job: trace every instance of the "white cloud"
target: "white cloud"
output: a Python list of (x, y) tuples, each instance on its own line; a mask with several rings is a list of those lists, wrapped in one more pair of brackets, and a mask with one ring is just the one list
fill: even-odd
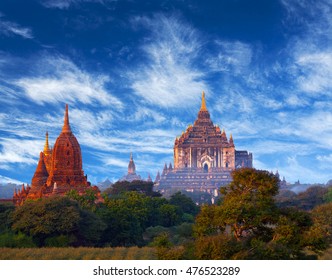
[(291, 107), (303, 107), (308, 106), (310, 102), (302, 95), (301, 97), (297, 96), (299, 95), (295, 93), (291, 93), (285, 98), (285, 102)]
[(8, 138), (0, 138), (1, 145), (0, 156), (0, 163), (7, 164), (17, 163), (30, 164), (36, 164), (39, 156), (39, 152), (43, 149), (43, 142), (39, 140), (24, 140)]
[(77, 131), (96, 132), (106, 130), (111, 128), (112, 122), (114, 118), (111, 111), (107, 110), (103, 111), (99, 110), (95, 112), (88, 110), (73, 109), (69, 108), (69, 115), (71, 126), (74, 126), (74, 130)]
[[(305, 94), (304, 99), (309, 98), (316, 98), (320, 96), (324, 96), (331, 97), (332, 93), (332, 85), (331, 81), (332, 77), (332, 51), (331, 47), (332, 39), (332, 13), (330, 0), (302, 0), (298, 1), (282, 0), (281, 2), (287, 11), (289, 16), (285, 22), (285, 27), (290, 29), (295, 28), (297, 35), (292, 37), (287, 48), (290, 57), (288, 66), (285, 67), (295, 87), (291, 90), (296, 94), (291, 98), (287, 99), (288, 104), (292, 106), (296, 105), (303, 106), (299, 101), (296, 95), (301, 95)], [(305, 100), (304, 104), (310, 102), (310, 100)]]
[(22, 184), (24, 183), (15, 179), (10, 178), (5, 176), (0, 175), (0, 184), (9, 184), (7, 183), (16, 184)]
[[(330, 176), (321, 171), (321, 170), (309, 168), (306, 166), (300, 163), (296, 156), (291, 156), (287, 158), (287, 165), (282, 167), (279, 171), (279, 173), (286, 177), (287, 180), (294, 181), (300, 179), (302, 183), (314, 183), (325, 182), (330, 179)], [(316, 182), (312, 182), (313, 178), (315, 178)]]
[(128, 161), (118, 159), (109, 157), (104, 157), (103, 160), (104, 164), (106, 164), (108, 166), (114, 166), (122, 168), (125, 170), (128, 166)]
[(251, 150), (254, 154), (258, 156), (270, 154), (290, 154), (303, 155), (307, 155), (312, 152), (312, 151), (309, 146), (305, 143), (298, 143), (294, 141), (293, 142), (281, 139), (279, 140), (267, 140), (261, 139), (251, 145)]
[(182, 108), (190, 106), (198, 101), (202, 90), (208, 90), (207, 84), (203, 81), (204, 73), (192, 65), (202, 45), (198, 42), (198, 33), (190, 26), (182, 22), (175, 16), (167, 17), (158, 13), (154, 18), (134, 18), (133, 23), (138, 25), (140, 24), (149, 29), (152, 35), (146, 39), (147, 42), (141, 47), (147, 56), (147, 63), (138, 68), (136, 72), (132, 74), (132, 87), (136, 95), (141, 97), (148, 102), (163, 107), (180, 107)]
[(107, 91), (106, 85), (110, 80), (109, 76), (92, 74), (79, 69), (73, 62), (67, 59), (63, 58), (46, 57), (40, 61), (35, 65), (35, 69), (38, 75), (31, 77), (26, 77), (19, 79), (15, 82), (16, 86), (21, 87), (28, 98), (39, 104), (64, 102), (69, 103), (73, 103), (77, 101), (86, 104), (90, 104), (96, 102), (103, 105), (108, 105), (112, 104), (113, 109), (122, 109), (122, 102)]
[(240, 74), (243, 70), (247, 70), (247, 68), (251, 63), (253, 53), (251, 45), (238, 41), (223, 41), (217, 40), (216, 43), (218, 47), (218, 51), (217, 55), (215, 55), (207, 59), (206, 63), (207, 62), (212, 71), (231, 71), (233, 75)]
[(5, 21), (1, 19), (2, 17), (0, 13), (0, 34), (3, 34), (7, 36), (16, 35), (24, 38), (25, 39), (33, 39), (33, 35), (31, 29), (26, 27), (23, 27), (16, 23), (8, 21)]
[(332, 49), (327, 52), (305, 53), (301, 53), (298, 58), (296, 62), (300, 70), (303, 74), (298, 78), (298, 86), (302, 91), (312, 93), (318, 93), (331, 96), (332, 92)]
[(165, 120), (166, 122), (166, 118), (159, 110), (159, 112), (146, 107), (140, 106), (139, 106), (135, 112), (133, 114), (128, 116), (127, 120), (129, 121), (140, 122), (144, 121), (144, 124), (147, 125), (159, 124), (164, 122)]
[(53, 8), (64, 9), (68, 9), (70, 6), (82, 3), (86, 3), (90, 2), (95, 3), (100, 3), (102, 4), (106, 2), (112, 2), (117, 0), (41, 0), (42, 5), (43, 5), (47, 8)]

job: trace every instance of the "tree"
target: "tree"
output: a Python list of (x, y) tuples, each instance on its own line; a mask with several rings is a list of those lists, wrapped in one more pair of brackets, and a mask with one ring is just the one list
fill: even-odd
[(12, 212), (13, 212), (15, 208), (14, 205), (9, 205), (1, 203), (0, 204), (0, 233), (7, 231), (9, 231), (11, 226), (10, 216)]
[(226, 187), (221, 188), (221, 192), (224, 196), (223, 202), (220, 208), (220, 225), (229, 226), (236, 239), (239, 240), (243, 237), (257, 232), (261, 232), (268, 229), (270, 224), (276, 222), (276, 206), (273, 198), (278, 192), (278, 187), (279, 181), (278, 177), (266, 171), (252, 169), (250, 168), (244, 168), (236, 170), (232, 173), (233, 181)]
[(180, 208), (181, 214), (188, 213), (186, 214), (190, 214), (194, 216), (197, 215), (198, 211), (199, 211), (199, 207), (195, 204), (191, 198), (180, 192), (176, 192), (170, 197), (169, 202), (169, 203), (178, 207)]
[(304, 252), (305, 247), (316, 251), (325, 247), (325, 242), (312, 229), (313, 224), (310, 215), (306, 212), (294, 209), (279, 209), (275, 204), (274, 197), (277, 193), (279, 180), (276, 176), (266, 171), (245, 168), (232, 171), (233, 181), (227, 187), (220, 189), (224, 197), (221, 205), (203, 207), (196, 219), (195, 227), (195, 257), (205, 259), (301, 259), (309, 257)]
[(173, 226), (177, 224), (181, 221), (181, 215), (179, 215), (179, 209), (177, 206), (169, 204), (165, 204), (161, 206), (159, 212), (160, 212), (161, 220), (161, 225), (167, 227)]
[(324, 198), (325, 201), (328, 202), (332, 202), (332, 186), (330, 186), (327, 188), (327, 192)]
[(84, 194), (80, 195), (77, 190), (73, 189), (67, 192), (66, 195), (68, 197), (71, 199), (76, 200), (79, 204), (81, 208), (93, 211), (95, 211), (97, 206), (95, 202), (96, 202), (97, 198), (97, 194), (96, 191), (91, 188), (89, 189), (87, 189)]
[(56, 238), (60, 236), (67, 236), (70, 243), (64, 245), (93, 245), (99, 238), (105, 226), (98, 217), (91, 212), (80, 209), (78, 203), (66, 197), (56, 197), (45, 198), (33, 201), (26, 201), (23, 206), (17, 207), (12, 216), (13, 223), (12, 228), (15, 232), (22, 232), (27, 235), (32, 237), (39, 246), (45, 245), (46, 239), (52, 238)]
[(201, 212), (197, 215), (195, 224), (194, 225), (194, 233), (195, 237), (200, 238), (205, 236), (209, 236), (218, 234), (219, 232), (223, 232), (225, 229), (225, 225), (224, 223), (220, 223), (220, 218), (219, 220), (220, 214), (220, 206), (213, 205), (209, 206), (204, 204), (201, 208)]
[(327, 194), (328, 190), (327, 188), (320, 186), (311, 186), (305, 191), (298, 194), (296, 200), (296, 206), (301, 209), (306, 210), (310, 210), (314, 208), (316, 206), (324, 203), (325, 202), (325, 198)]
[(315, 227), (319, 233), (316, 235), (320, 234), (325, 239), (327, 239), (328, 243), (332, 243), (332, 202), (324, 204), (323, 204), (316, 207), (311, 211), (311, 216)]
[(148, 196), (156, 197), (160, 197), (162, 195), (158, 192), (153, 191), (153, 182), (149, 182), (140, 180), (135, 180), (131, 182), (125, 181), (119, 181), (113, 184), (111, 188), (104, 191), (112, 195), (119, 195), (124, 193), (127, 192), (136, 191), (134, 192), (142, 193)]

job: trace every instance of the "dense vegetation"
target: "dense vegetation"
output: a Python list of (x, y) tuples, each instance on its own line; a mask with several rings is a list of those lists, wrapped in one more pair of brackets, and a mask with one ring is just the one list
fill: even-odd
[(152, 191), (152, 183), (136, 182), (134, 187), (132, 183), (120, 183), (105, 195), (103, 203), (95, 204), (96, 194), (92, 191), (81, 196), (75, 191), (71, 191), (64, 197), (52, 197), (31, 201), (26, 201), (23, 206), (15, 208), (11, 206), (2, 205), (0, 209), (0, 247), (43, 247), (92, 246), (96, 247), (119, 246), (144, 246), (153, 241), (156, 233), (165, 232), (172, 232), (175, 236), (177, 227), (184, 223), (191, 226), (199, 209), (189, 198), (180, 193), (176, 193), (169, 199), (161, 198), (159, 194)]
[[(36, 256), (41, 252), (51, 258), (46, 252), (51, 252), (54, 259), (68, 259), (129, 258), (126, 252), (133, 248), (137, 248), (129, 255), (134, 259), (156, 258), (163, 259), (295, 259), (316, 258), (322, 254), (332, 242), (332, 189), (314, 187), (301, 194), (295, 195), (286, 192), (278, 194), (278, 178), (269, 172), (245, 168), (233, 171), (233, 182), (221, 190), (222, 196), (217, 204), (198, 207), (188, 196), (178, 192), (167, 199), (154, 192), (152, 183), (139, 181), (131, 182), (120, 182), (104, 192), (104, 203), (95, 204), (96, 194), (88, 191), (83, 197), (75, 191), (71, 191), (64, 197), (53, 197), (32, 201), (26, 201), (24, 205), (16, 208), (7, 204), (0, 204), (0, 247), (13, 248), (31, 248)], [(50, 247), (71, 247), (74, 253), (70, 257), (69, 248), (62, 255)], [(116, 253), (115, 247), (128, 248), (119, 250), (124, 254)], [(10, 249), (0, 249), (10, 257)], [(143, 257), (138, 252), (135, 256), (134, 251), (147, 252)]]

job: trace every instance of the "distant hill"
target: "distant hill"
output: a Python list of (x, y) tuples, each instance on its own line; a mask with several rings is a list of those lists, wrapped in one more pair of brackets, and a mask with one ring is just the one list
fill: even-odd
[(17, 180), (7, 177), (0, 175), (0, 199), (5, 199), (12, 198), (14, 193), (15, 188), (17, 189), (21, 189), (23, 183)]
[(15, 188), (17, 189), (21, 189), (22, 185), (9, 183), (6, 184), (0, 183), (0, 199), (5, 199), (12, 198), (14, 193)]
[(101, 191), (106, 189), (112, 186), (114, 184), (108, 179), (107, 179), (103, 182), (99, 182), (97, 185)]

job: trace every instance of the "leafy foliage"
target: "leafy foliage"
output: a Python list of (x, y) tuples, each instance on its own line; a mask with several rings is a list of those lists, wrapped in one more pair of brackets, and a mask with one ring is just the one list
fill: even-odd
[(257, 170), (248, 168), (244, 168), (232, 172), (233, 180), (227, 188), (222, 188), (221, 191), (225, 196), (222, 204), (220, 207), (220, 224), (231, 226), (231, 230), (237, 240), (239, 240), (245, 236), (263, 230), (270, 224), (275, 222), (276, 218), (276, 208), (273, 197), (278, 191), (279, 178), (274, 175), (266, 171)]
[[(65, 197), (51, 197), (35, 201), (26, 201), (23, 206), (17, 207), (12, 216), (13, 222), (12, 229), (16, 232), (22, 232), (27, 235), (32, 237), (38, 245), (44, 245), (47, 238), (57, 237), (63, 235), (71, 237), (71, 240), (76, 240), (70, 245), (79, 245), (90, 244), (92, 240), (98, 239), (104, 226), (98, 217), (91, 212), (81, 210), (78, 205), (77, 202)], [(93, 233), (91, 233), (91, 227), (92, 229)]]
[(97, 196), (96, 192), (92, 189), (87, 189), (85, 193), (81, 195), (79, 194), (77, 190), (73, 189), (69, 191), (66, 194), (67, 197), (77, 201), (79, 203), (80, 207), (88, 210), (95, 211), (96, 211), (97, 206), (95, 202), (97, 198)]
[(33, 240), (32, 237), (26, 235), (20, 232), (16, 233), (8, 231), (1, 234), (0, 235), (0, 247), (15, 248), (31, 248), (36, 247), (36, 245)]
[[(299, 209), (306, 210), (310, 210), (317, 206), (322, 204), (329, 200), (329, 192), (328, 194), (329, 189), (321, 186), (312, 186), (305, 191), (298, 194), (288, 190), (282, 190), (275, 198), (276, 203), (278, 207), (282, 208), (283, 207), (295, 207)], [(331, 193), (331, 199), (332, 197), (332, 191)]]
[(207, 206), (202, 208), (200, 213), (197, 217), (194, 229), (196, 238), (195, 245), (195, 256), (200, 259), (302, 259), (308, 257), (303, 252), (304, 248), (309, 248), (317, 252), (317, 249), (324, 247), (324, 241), (318, 235), (312, 234), (313, 224), (309, 213), (294, 209), (278, 209), (274, 201), (274, 197), (278, 191), (278, 178), (266, 171), (245, 168), (233, 171), (233, 182), (226, 188), (220, 189), (224, 196), (222, 204), (217, 206)]
[(4, 204), (0, 203), (0, 233), (9, 231), (11, 227), (11, 221), (10, 217), (15, 208), (13, 205)]
[(153, 191), (153, 184), (154, 183), (145, 181), (139, 180), (135, 180), (131, 182), (125, 181), (119, 181), (113, 184), (111, 188), (106, 190), (105, 192), (111, 195), (119, 195), (124, 193), (133, 191), (144, 194), (148, 196), (156, 197), (160, 197), (161, 195), (160, 193)]
[[(326, 239), (330, 245), (332, 242), (332, 202), (325, 204), (316, 207), (311, 211), (311, 215), (313, 222), (313, 230), (314, 228), (316, 236), (321, 236), (322, 239)], [(325, 245), (322, 249), (326, 249)]]
[(332, 202), (332, 186), (329, 186), (327, 189), (327, 191), (324, 197), (325, 202)]

